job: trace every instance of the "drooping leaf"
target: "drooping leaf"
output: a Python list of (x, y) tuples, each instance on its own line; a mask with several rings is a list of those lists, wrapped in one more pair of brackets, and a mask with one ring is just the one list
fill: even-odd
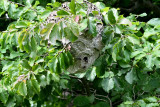
[(21, 82), (18, 88), (18, 93), (19, 91), (20, 95), (25, 96), (27, 95), (27, 90), (26, 83), (22, 82)]
[(38, 82), (35, 77), (32, 77), (31, 80), (32, 85), (33, 89), (35, 92), (35, 93), (39, 94), (40, 90), (40, 86)]
[(61, 38), (59, 30), (59, 27), (56, 23), (53, 28), (49, 37), (49, 41), (50, 40), (52, 45), (56, 45), (56, 40), (61, 40)]
[(89, 17), (88, 20), (88, 24), (89, 32), (94, 38), (97, 34), (96, 23), (94, 19), (95, 18)]

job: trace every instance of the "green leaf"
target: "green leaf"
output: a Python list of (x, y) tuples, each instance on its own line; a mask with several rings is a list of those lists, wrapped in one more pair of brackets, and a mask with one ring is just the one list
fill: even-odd
[(23, 39), (26, 34), (26, 32), (25, 31), (21, 31), (18, 37), (18, 43), (21, 50), (23, 50), (23, 45), (22, 42), (23, 44)]
[(57, 15), (69, 15), (69, 13), (67, 11), (63, 10), (59, 10), (58, 12), (57, 10)]
[(157, 103), (149, 103), (151, 104), (147, 104), (146, 107), (159, 107), (160, 105)]
[(53, 57), (49, 62), (48, 67), (49, 65), (50, 70), (52, 73), (57, 71), (58, 59), (55, 57)]
[(40, 90), (40, 86), (38, 82), (35, 77), (32, 77), (31, 80), (32, 86), (34, 91), (38, 94), (39, 94)]
[(135, 51), (131, 53), (131, 58), (132, 58), (144, 52), (142, 51)]
[(62, 54), (64, 58), (64, 62), (66, 70), (69, 66), (69, 62), (70, 64), (69, 59), (70, 58), (68, 58), (66, 53), (62, 53)]
[(1, 0), (0, 4), (0, 8), (6, 11), (8, 10), (8, 8), (9, 2), (6, 0)]
[(108, 19), (111, 25), (112, 24), (116, 24), (116, 23), (118, 19), (118, 13), (116, 9), (112, 9), (108, 11)]
[(78, 39), (78, 37), (74, 35), (74, 33), (67, 27), (65, 28), (64, 29), (65, 35), (67, 39), (68, 39), (72, 42), (73, 42)]
[(9, 95), (7, 92), (8, 91), (2, 88), (0, 88), (0, 100), (5, 104), (7, 102)]
[(7, 41), (8, 33), (3, 33), (2, 35), (3, 37), (2, 38), (1, 45), (2, 49), (6, 48), (7, 42), (6, 44)]
[(104, 78), (102, 81), (101, 86), (102, 84), (102, 88), (105, 89), (103, 90), (109, 93), (110, 90), (114, 88), (114, 82), (113, 78)]
[(91, 71), (87, 72), (86, 76), (87, 78), (87, 80), (92, 81), (95, 79), (96, 75), (96, 67), (93, 67)]
[(75, 0), (71, 0), (69, 7), (71, 9), (71, 13), (76, 14), (76, 9), (75, 11), (76, 5), (75, 4)]
[(24, 50), (28, 53), (30, 53), (30, 47), (31, 49), (30, 44), (29, 38), (30, 40), (29, 35), (30, 34), (26, 33), (23, 38), (23, 44)]
[(25, 68), (29, 70), (31, 70), (31, 66), (29, 65), (28, 61), (24, 59), (23, 61), (22, 59), (21, 65)]
[(49, 41), (50, 40), (52, 45), (56, 45), (56, 40), (61, 40), (61, 38), (59, 30), (59, 27), (56, 23), (53, 28), (49, 37)]
[(44, 87), (48, 84), (47, 83), (45, 75), (41, 75), (39, 78), (40, 82), (40, 86)]
[(45, 28), (41, 30), (40, 34), (41, 34), (44, 40), (49, 39), (49, 34), (50, 36), (53, 26), (54, 28), (54, 23), (48, 23), (46, 27)]
[(88, 19), (88, 24), (89, 32), (94, 38), (97, 34), (96, 23), (94, 18), (90, 17)]
[(156, 97), (149, 97), (144, 99), (150, 102), (155, 102), (156, 103), (158, 101)]
[(126, 74), (125, 78), (128, 83), (131, 84), (136, 80), (137, 80), (137, 77), (136, 72), (132, 67), (131, 71)]
[(28, 27), (27, 23), (23, 21), (19, 21), (15, 26), (17, 28), (24, 28)]
[(127, 63), (122, 60), (121, 60), (117, 62), (119, 63), (119, 65), (123, 68), (127, 68), (131, 67), (131, 65)]
[(31, 52), (30, 57), (34, 59), (35, 59), (35, 58), (37, 54), (37, 44), (36, 40), (32, 35), (31, 40), (31, 44), (30, 42), (31, 46)]
[(153, 18), (146, 23), (152, 26), (156, 26), (160, 25), (160, 18)]
[(104, 3), (100, 2), (97, 2), (93, 3), (93, 4), (100, 9), (104, 9), (106, 7)]
[(29, 97), (33, 97), (35, 93), (34, 93), (32, 85), (31, 80), (27, 80), (26, 82), (27, 88), (27, 94)]
[(68, 51), (67, 50), (66, 54), (68, 58), (69, 62), (69, 65), (73, 65), (74, 61), (73, 63), (73, 58), (71, 53)]
[(135, 58), (133, 65), (134, 63), (134, 65), (142, 59), (142, 58), (146, 56), (146, 53), (140, 53), (142, 54), (138, 54)]
[(132, 34), (133, 35), (129, 35), (128, 38), (129, 41), (134, 44), (138, 44), (139, 45), (140, 44), (140, 40), (138, 36), (137, 38), (137, 36)]
[(27, 95), (27, 88), (25, 83), (23, 82), (21, 82), (18, 88), (18, 93), (19, 91), (20, 95), (25, 96)]
[(89, 97), (83, 96), (78, 96), (74, 99), (73, 104), (76, 106), (84, 106), (82, 107), (89, 105), (90, 103), (89, 99), (87, 98)]
[(148, 15), (145, 13), (143, 13), (137, 16), (144, 17)]
[(132, 26), (132, 22), (128, 19), (126, 18), (124, 18), (120, 20), (119, 23), (120, 24), (122, 24)]
[(147, 59), (145, 63), (147, 68), (150, 68), (151, 69), (154, 65), (153, 61), (154, 63), (152, 56), (153, 55), (147, 55), (146, 57)]

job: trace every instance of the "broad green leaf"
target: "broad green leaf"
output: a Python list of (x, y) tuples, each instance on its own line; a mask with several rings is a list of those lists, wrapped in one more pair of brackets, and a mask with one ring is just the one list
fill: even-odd
[(87, 78), (87, 80), (92, 81), (95, 79), (96, 75), (96, 67), (93, 67), (91, 71), (87, 72), (86, 76)]
[(17, 28), (24, 28), (28, 27), (27, 23), (24, 21), (20, 21), (14, 26)]
[(128, 83), (131, 84), (136, 80), (137, 80), (137, 77), (136, 72), (132, 67), (132, 70), (126, 74), (125, 78)]
[(44, 40), (49, 39), (49, 37), (53, 28), (54, 24), (55, 23), (48, 23), (46, 27), (45, 28), (41, 30), (40, 34), (41, 34)]
[(138, 54), (135, 58), (133, 65), (134, 63), (134, 65), (144, 57), (146, 56), (146, 53), (140, 53), (142, 54)]
[(31, 80), (27, 80), (26, 82), (27, 88), (27, 94), (29, 97), (33, 97), (35, 93), (33, 90), (33, 89), (32, 85)]
[(62, 53), (59, 55), (59, 59), (61, 68), (66, 69), (66, 65), (64, 59), (64, 55)]
[(139, 37), (138, 37), (135, 35), (129, 35), (128, 38), (129, 41), (134, 44), (138, 44), (139, 45), (140, 44), (140, 40)]
[(80, 24), (80, 31), (82, 31), (87, 28), (87, 19), (86, 19), (82, 20), (82, 22)]
[(57, 15), (69, 15), (69, 13), (67, 11), (63, 10), (59, 10), (58, 12), (57, 10)]
[(93, 3), (93, 4), (100, 9), (104, 9), (106, 7), (104, 3), (100, 2), (97, 2)]
[(94, 18), (90, 17), (88, 19), (88, 24), (89, 32), (94, 38), (97, 34), (96, 23)]
[(61, 38), (59, 30), (59, 27), (56, 23), (53, 28), (49, 37), (49, 41), (50, 40), (52, 45), (56, 45), (56, 40), (61, 40)]
[(157, 103), (149, 103), (151, 104), (147, 104), (146, 107), (159, 107), (160, 105)]
[(119, 23), (120, 24), (122, 24), (132, 26), (132, 24), (130, 20), (126, 18), (124, 18), (120, 20)]
[(14, 18), (14, 14), (15, 16), (14, 12), (16, 12), (17, 8), (16, 10), (17, 5), (12, 3), (8, 5), (10, 6), (9, 7), (8, 12), (10, 17)]
[(137, 16), (144, 17), (148, 15), (145, 13), (143, 13)]
[(135, 51), (131, 53), (131, 58), (132, 58), (144, 52), (142, 51)]
[(112, 24), (116, 24), (116, 23), (118, 19), (118, 13), (116, 9), (112, 9), (108, 11), (108, 19), (111, 25)]
[(143, 37), (148, 38), (151, 36), (155, 35), (159, 32), (157, 31), (156, 30), (152, 28), (153, 29), (146, 29), (143, 35)]
[(7, 92), (8, 91), (2, 88), (0, 88), (0, 100), (5, 104), (7, 102), (9, 95)]
[(156, 103), (158, 101), (156, 97), (149, 97), (144, 99), (150, 102), (155, 102)]
[(25, 68), (29, 70), (31, 70), (31, 66), (29, 64), (27, 60), (22, 60), (21, 65)]
[(76, 7), (75, 0), (71, 0), (69, 7), (70, 8), (72, 13), (75, 14), (76, 14), (76, 10), (75, 9)]
[(40, 77), (39, 75), (40, 85), (40, 86), (44, 87), (48, 84), (47, 83), (45, 75), (41, 75)]
[(21, 82), (18, 88), (18, 91), (20, 95), (25, 96), (27, 95), (27, 88), (25, 83), (23, 82)]
[(49, 62), (48, 67), (49, 65), (50, 70), (52, 73), (57, 71), (58, 59), (55, 57), (53, 57)]
[(35, 92), (35, 93), (39, 94), (40, 90), (40, 86), (38, 82), (35, 77), (32, 77), (31, 80), (32, 85), (33, 89)]
[(146, 23), (152, 26), (155, 26), (160, 25), (160, 18), (153, 18)]
[(64, 28), (65, 35), (67, 39), (68, 39), (72, 42), (73, 42), (78, 39), (78, 37), (74, 35), (74, 34), (71, 30), (71, 28), (70, 30), (67, 26), (66, 28)]
[(73, 65), (74, 61), (73, 63), (73, 58), (71, 53), (68, 51), (67, 50), (66, 54), (69, 60), (69, 65)]
[(23, 16), (25, 17), (25, 19), (29, 20), (33, 20), (37, 17), (37, 13), (33, 10), (31, 10), (27, 11)]
[(37, 46), (38, 48), (37, 43), (35, 37), (32, 36), (31, 39), (31, 44), (30, 42), (31, 46), (31, 52), (30, 57), (34, 59), (36, 57), (37, 53)]
[(119, 63), (119, 65), (123, 68), (127, 68), (131, 67), (131, 65), (127, 63), (122, 60), (121, 60), (117, 62)]
[(87, 96), (78, 96), (74, 99), (73, 104), (76, 106), (82, 106), (80, 107), (84, 106), (82, 107), (89, 105), (90, 103), (90, 102)]
[(116, 24), (115, 27), (115, 33), (120, 34), (123, 32), (123, 29), (120, 25)]
[(113, 78), (104, 78), (102, 81), (101, 86), (102, 84), (102, 88), (105, 89), (103, 90), (109, 93), (110, 90), (114, 88), (114, 82)]
[(5, 0), (1, 0), (0, 4), (0, 8), (6, 11), (8, 10), (8, 5), (10, 4), (9, 1)]
[(69, 59), (66, 54), (67, 53), (62, 53), (62, 54), (64, 58), (64, 62), (66, 69), (68, 68), (70, 64)]
[(153, 58), (153, 56), (151, 55), (147, 55), (146, 57), (147, 59), (145, 63), (146, 63), (146, 67), (151, 69), (154, 65), (153, 61), (154, 63)]

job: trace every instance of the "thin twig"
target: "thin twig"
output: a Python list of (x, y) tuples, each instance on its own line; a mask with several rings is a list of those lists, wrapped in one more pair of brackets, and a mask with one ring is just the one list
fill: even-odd
[(96, 96), (103, 97), (108, 99), (110, 103), (110, 107), (114, 107), (112, 106), (112, 102), (111, 99), (107, 96), (109, 95), (105, 96), (97, 94), (94, 95)]

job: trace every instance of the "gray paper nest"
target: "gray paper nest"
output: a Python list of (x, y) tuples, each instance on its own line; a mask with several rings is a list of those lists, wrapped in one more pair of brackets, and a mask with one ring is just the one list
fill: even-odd
[[(98, 22), (97, 21), (96, 27), (98, 34), (97, 32), (97, 36), (91, 38), (91, 37), (87, 35), (89, 33), (85, 33), (88, 31), (88, 28), (87, 28), (79, 35), (77, 40), (74, 42), (70, 44), (71, 48), (70, 51), (72, 55), (74, 58), (74, 64), (70, 66), (67, 70), (68, 72), (73, 73), (85, 72), (88, 68), (92, 66), (92, 65), (99, 56), (100, 52), (102, 48), (102, 39), (101, 35), (103, 30), (103, 24)], [(89, 2), (85, 0), (82, 2), (85, 3), (86, 3), (88, 7), (87, 11), (87, 15), (88, 15), (94, 11), (98, 11), (98, 14), (95, 16), (94, 17), (101, 21), (102, 21), (102, 16), (99, 9), (96, 6)], [(56, 11), (53, 11), (48, 17), (46, 22), (49, 23), (56, 23), (60, 20), (65, 20), (63, 19), (57, 18), (56, 15), (57, 15)], [(68, 2), (64, 2), (66, 3), (63, 3), (61, 9), (68, 11), (70, 10), (68, 6)]]

